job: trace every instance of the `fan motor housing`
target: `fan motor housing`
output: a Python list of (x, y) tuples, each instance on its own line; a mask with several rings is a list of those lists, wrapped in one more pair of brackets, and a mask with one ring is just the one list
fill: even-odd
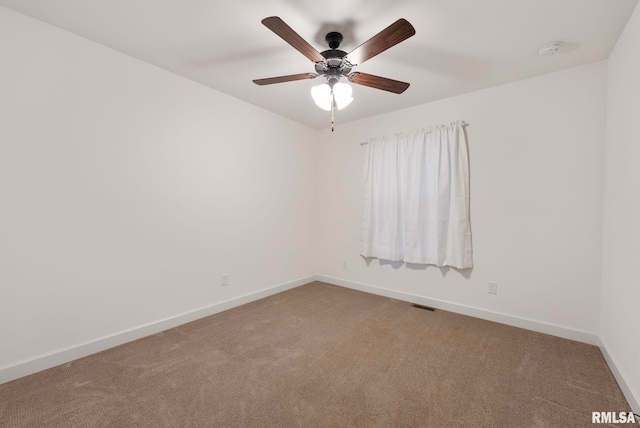
[(316, 71), (319, 75), (323, 75), (329, 77), (333, 76), (337, 77), (349, 74), (352, 68), (344, 58), (347, 54), (346, 52), (338, 49), (338, 48), (343, 40), (342, 34), (338, 32), (330, 32), (326, 35), (325, 40), (331, 49), (319, 53), (326, 59), (324, 61), (316, 63), (315, 67)]
[(347, 75), (352, 71), (352, 67), (347, 65), (347, 64), (343, 59), (346, 54), (345, 52), (336, 50), (329, 50), (321, 53), (326, 59), (325, 61), (316, 63), (315, 66), (316, 73), (320, 75), (333, 76)]
[(329, 49), (331, 50), (327, 50), (320, 53), (322, 56), (328, 60), (332, 60), (336, 59), (340, 61), (341, 59), (347, 55), (347, 53), (341, 50), (333, 49)]

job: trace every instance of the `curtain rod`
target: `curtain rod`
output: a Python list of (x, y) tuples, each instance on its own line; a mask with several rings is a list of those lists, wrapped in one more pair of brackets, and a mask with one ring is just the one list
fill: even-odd
[[(465, 127), (469, 124), (464, 121), (455, 121), (445, 125), (435, 125), (424, 128), (419, 129), (410, 131), (409, 130), (408, 133), (420, 131), (425, 130), (428, 132), (438, 129), (445, 128), (453, 126), (458, 125)], [(360, 145), (365, 145), (369, 144), (369, 140), (364, 142), (360, 142)], [(407, 133), (407, 132), (399, 132), (401, 133), (396, 133), (390, 135), (397, 135)]]

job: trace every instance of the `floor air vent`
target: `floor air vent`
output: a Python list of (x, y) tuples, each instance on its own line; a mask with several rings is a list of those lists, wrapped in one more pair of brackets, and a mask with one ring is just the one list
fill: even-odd
[(418, 304), (412, 304), (412, 308), (413, 307), (425, 310), (431, 311), (435, 311), (435, 308)]

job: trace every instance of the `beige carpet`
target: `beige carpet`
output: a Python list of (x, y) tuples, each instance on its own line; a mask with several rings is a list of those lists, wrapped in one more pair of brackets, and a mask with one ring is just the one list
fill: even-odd
[(631, 411), (597, 347), (443, 311), (431, 312), (411, 307), (409, 303), (315, 282), (201, 320), (8, 383), (0, 385), (0, 424), (4, 427), (456, 427), (591, 427), (591, 411)]

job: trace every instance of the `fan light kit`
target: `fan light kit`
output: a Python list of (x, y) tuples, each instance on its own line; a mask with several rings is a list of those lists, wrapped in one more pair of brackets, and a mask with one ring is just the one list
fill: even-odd
[(311, 94), (313, 99), (317, 106), (327, 111), (331, 111), (332, 107), (336, 106), (338, 110), (341, 110), (353, 101), (352, 94), (352, 90), (351, 86), (345, 83), (336, 82), (332, 88), (329, 83), (315, 86), (311, 89)]
[(334, 108), (340, 110), (353, 102), (351, 85), (340, 82), (341, 77), (346, 77), (349, 82), (387, 91), (392, 93), (401, 94), (409, 87), (409, 83), (404, 82), (359, 72), (352, 72), (353, 68), (371, 58), (407, 39), (415, 34), (415, 30), (411, 24), (404, 19), (400, 19), (359, 46), (349, 53), (338, 49), (344, 37), (338, 32), (329, 32), (325, 39), (330, 49), (320, 53), (314, 48), (278, 17), (269, 17), (262, 20), (264, 25), (309, 59), (315, 64), (315, 73), (305, 73), (253, 80), (257, 85), (267, 85), (299, 80), (313, 79), (319, 76), (323, 76), (327, 79), (326, 83), (311, 88), (311, 94), (314, 101), (320, 108), (332, 112), (331, 123), (331, 130), (334, 131)]

